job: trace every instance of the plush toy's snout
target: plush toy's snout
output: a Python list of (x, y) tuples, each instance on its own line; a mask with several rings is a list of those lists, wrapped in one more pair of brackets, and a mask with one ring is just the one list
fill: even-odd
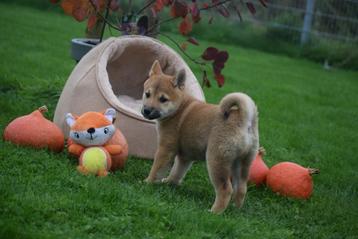
[(91, 134), (95, 133), (96, 129), (95, 131), (95, 128), (92, 127), (88, 129), (87, 132)]

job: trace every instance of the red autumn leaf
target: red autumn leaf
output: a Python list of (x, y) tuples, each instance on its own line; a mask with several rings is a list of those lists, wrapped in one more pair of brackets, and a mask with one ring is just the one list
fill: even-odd
[(100, 4), (99, 0), (89, 0), (93, 2), (91, 3), (94, 3), (94, 7), (95, 5), (97, 12), (100, 8)]
[(86, 9), (82, 6), (77, 6), (79, 7), (74, 8), (72, 12), (72, 16), (78, 21), (82, 21), (87, 17), (87, 13)]
[(87, 24), (87, 28), (90, 30), (94, 27), (97, 21), (97, 16), (95, 15), (91, 15), (88, 19)]
[(191, 13), (193, 22), (196, 23), (200, 21), (201, 19), (200, 12), (199, 8), (198, 8), (196, 3), (194, 2), (191, 8)]
[(182, 35), (186, 35), (192, 31), (192, 24), (189, 18), (187, 17), (185, 17), (182, 21), (179, 26), (179, 30)]
[(217, 75), (222, 73), (221, 72), (225, 65), (225, 63), (228, 59), (229, 56), (227, 51), (219, 51), (216, 55), (213, 64), (214, 73)]
[(186, 2), (179, 0), (174, 0), (174, 1), (171, 8), (170, 13), (172, 17), (181, 17), (185, 18), (188, 13), (188, 7)]
[(189, 42), (195, 45), (199, 45), (199, 43), (194, 37), (190, 37), (186, 40)]
[(164, 0), (156, 0), (154, 5), (154, 9), (156, 12), (160, 12), (164, 7)]
[[(89, 12), (91, 12), (92, 8), (92, 7), (88, 1), (86, 0), (64, 0), (61, 2), (61, 6), (65, 13), (72, 16), (78, 21), (82, 21), (87, 18)], [(97, 0), (99, 1), (101, 0)]]
[(226, 51), (222, 51), (218, 52), (215, 58), (215, 62), (216, 61), (224, 63), (226, 62), (229, 56), (228, 52)]
[(186, 51), (188, 44), (185, 42), (183, 42), (180, 46), (180, 48), (184, 51)]
[(117, 11), (119, 8), (119, 6), (116, 0), (111, 0), (109, 8), (113, 11)]
[(215, 75), (220, 74), (221, 74), (222, 69), (224, 68), (224, 64), (223, 62), (215, 61), (213, 63), (213, 68)]
[(70, 15), (72, 15), (73, 10), (74, 6), (74, 0), (64, 0), (61, 2), (61, 6), (65, 13), (65, 14)]
[(209, 6), (209, 4), (207, 3), (203, 3), (202, 6), (203, 9), (207, 9)]
[(256, 12), (256, 10), (254, 4), (251, 2), (246, 2), (246, 5), (249, 10), (251, 13), (252, 14), (254, 15)]
[[(98, 11), (102, 11), (106, 8), (107, 4), (107, 0), (96, 0), (96, 10)], [(92, 5), (89, 1), (91, 0), (79, 0), (79, 2), (82, 2), (82, 5), (87, 5), (87, 9), (89, 9), (94, 10), (92, 9)], [(110, 10), (111, 8), (111, 4), (115, 4), (112, 2), (117, 2), (114, 0), (108, 0), (111, 1), (110, 4)]]
[(265, 7), (267, 7), (267, 1), (265, 0), (259, 0), (261, 4)]
[(210, 61), (208, 60), (214, 60), (218, 52), (219, 52), (217, 48), (213, 47), (208, 47), (204, 52), (201, 57), (202, 57), (202, 59)]
[(217, 74), (215, 75), (215, 79), (217, 82), (219, 87), (222, 87), (224, 85), (225, 79), (223, 75), (221, 74)]

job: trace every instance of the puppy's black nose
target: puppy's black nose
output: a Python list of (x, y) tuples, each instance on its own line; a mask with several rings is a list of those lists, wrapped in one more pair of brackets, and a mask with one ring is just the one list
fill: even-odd
[(151, 114), (152, 110), (153, 109), (145, 107), (144, 106), (143, 111), (144, 116), (149, 116)]
[(95, 128), (89, 128), (87, 131), (88, 133), (93, 134), (95, 132)]
[(145, 118), (150, 119), (150, 120), (159, 118), (161, 116), (160, 112), (156, 109), (152, 107), (150, 107), (144, 106), (142, 109), (142, 114)]

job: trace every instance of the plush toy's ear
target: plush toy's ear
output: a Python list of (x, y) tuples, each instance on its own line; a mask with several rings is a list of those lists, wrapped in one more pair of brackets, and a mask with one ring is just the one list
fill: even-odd
[(71, 113), (67, 113), (65, 119), (68, 126), (71, 127), (75, 124), (76, 120), (76, 119)]
[(177, 74), (174, 79), (173, 81), (174, 87), (177, 87), (182, 90), (183, 89), (184, 89), (186, 77), (185, 70), (183, 69), (181, 69)]
[(115, 109), (111, 108), (108, 108), (104, 113), (104, 115), (109, 121), (113, 123), (116, 116), (116, 112)]
[(150, 70), (149, 75), (150, 76), (154, 75), (163, 74), (160, 64), (158, 60), (155, 60)]

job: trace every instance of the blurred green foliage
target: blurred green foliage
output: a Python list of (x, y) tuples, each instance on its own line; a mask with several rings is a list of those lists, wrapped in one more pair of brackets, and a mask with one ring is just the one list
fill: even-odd
[[(299, 32), (291, 30), (262, 26), (256, 24), (254, 25), (245, 20), (245, 15), (241, 23), (234, 15), (229, 19), (224, 18), (215, 14), (211, 24), (209, 24), (209, 14), (202, 14), (202, 21), (193, 26), (193, 31), (190, 35), (195, 37), (198, 41), (203, 40), (225, 44), (238, 45), (244, 47), (251, 48), (277, 54), (286, 55), (291, 57), (306, 58), (323, 64), (326, 61), (334, 67), (358, 70), (358, 42), (352, 43), (319, 38), (312, 36), (311, 41), (302, 48), (299, 44)], [(46, 11), (57, 12), (63, 14), (62, 9), (57, 5), (52, 4), (49, 0), (2, 0), (3, 3), (29, 6)], [(175, 20), (161, 25), (160, 30), (166, 32), (178, 33), (179, 20)], [(282, 24), (290, 24), (295, 26), (299, 25), (296, 18), (288, 14), (282, 14), (275, 21)], [(169, 18), (168, 11), (165, 11), (161, 20)], [(133, 3), (133, 9), (138, 9), (140, 5), (137, 1)], [(124, 5), (123, 9), (127, 9), (126, 1), (122, 1)]]

